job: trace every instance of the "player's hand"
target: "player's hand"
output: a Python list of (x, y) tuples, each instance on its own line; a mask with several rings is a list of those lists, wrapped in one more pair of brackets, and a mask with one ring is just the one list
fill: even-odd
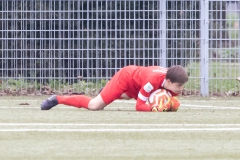
[(157, 106), (152, 107), (152, 112), (166, 112), (170, 110), (171, 108), (171, 103), (172, 105), (171, 100), (171, 98), (169, 97), (167, 98), (163, 97), (165, 98), (161, 98), (160, 101), (159, 105)]
[(173, 96), (175, 97), (171, 97), (171, 98), (170, 102), (171, 100), (170, 111), (176, 112), (178, 109), (180, 105), (180, 103), (178, 99), (176, 98), (178, 97)]
[(160, 101), (160, 104), (157, 106), (152, 107), (152, 112), (166, 112), (170, 111), (175, 112), (177, 111), (180, 105), (180, 103), (178, 99), (177, 100), (177, 96), (176, 98), (175, 96), (167, 99), (163, 99), (163, 97)]

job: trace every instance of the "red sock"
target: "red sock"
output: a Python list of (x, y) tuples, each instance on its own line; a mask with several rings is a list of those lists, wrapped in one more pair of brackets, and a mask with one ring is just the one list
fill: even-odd
[(79, 108), (83, 107), (84, 108), (88, 109), (88, 105), (90, 101), (92, 98), (82, 95), (75, 95), (73, 96), (58, 96), (56, 97), (58, 101), (58, 104), (63, 104), (76, 107)]

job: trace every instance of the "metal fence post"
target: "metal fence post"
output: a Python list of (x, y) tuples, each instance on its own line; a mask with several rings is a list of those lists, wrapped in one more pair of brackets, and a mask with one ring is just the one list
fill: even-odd
[(209, 52), (208, 54), (209, 48), (209, 35), (209, 13), (209, 1), (207, 0), (201, 0), (201, 28), (200, 26), (201, 34), (201, 47), (200, 58), (201, 82), (201, 95), (204, 96), (208, 96), (209, 94), (209, 67), (208, 69), (209, 61)]
[(160, 56), (160, 65), (163, 67), (167, 67), (166, 62), (167, 61), (166, 58), (167, 58), (166, 53), (167, 53), (166, 50), (166, 0), (163, 0), (159, 1), (159, 31), (160, 29), (159, 34), (160, 32), (159, 39), (160, 37), (159, 41), (159, 45), (157, 46), (159, 46)]
[(240, 63), (240, 3), (238, 0), (237, 5), (238, 19), (238, 34), (236, 35), (239, 35), (235, 38), (237, 38), (238, 46), (239, 49), (238, 50), (237, 56), (238, 60), (238, 63)]

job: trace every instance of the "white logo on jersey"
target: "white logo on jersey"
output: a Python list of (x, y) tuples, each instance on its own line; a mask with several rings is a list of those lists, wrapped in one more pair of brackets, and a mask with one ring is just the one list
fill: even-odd
[(153, 70), (153, 72), (157, 72), (166, 73), (167, 71), (167, 69), (165, 68), (161, 68), (159, 69)]
[(153, 89), (153, 87), (149, 81), (143, 88), (147, 93), (151, 92)]

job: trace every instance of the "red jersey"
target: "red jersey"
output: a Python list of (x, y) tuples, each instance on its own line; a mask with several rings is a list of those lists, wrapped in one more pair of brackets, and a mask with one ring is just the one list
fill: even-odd
[[(114, 75), (107, 85), (106, 85), (101, 93), (101, 95), (105, 103), (108, 104), (112, 102), (114, 100), (120, 97), (122, 93), (126, 93), (128, 96), (137, 100), (136, 106), (136, 110), (143, 110), (138, 108), (142, 108), (147, 107), (149, 111), (149, 107), (146, 103), (151, 93), (158, 89), (163, 87), (165, 80), (167, 69), (159, 66), (151, 66), (147, 67), (139, 66), (128, 66), (123, 68)], [(171, 91), (168, 91), (173, 95), (171, 96), (175, 96), (178, 94), (176, 94)]]

